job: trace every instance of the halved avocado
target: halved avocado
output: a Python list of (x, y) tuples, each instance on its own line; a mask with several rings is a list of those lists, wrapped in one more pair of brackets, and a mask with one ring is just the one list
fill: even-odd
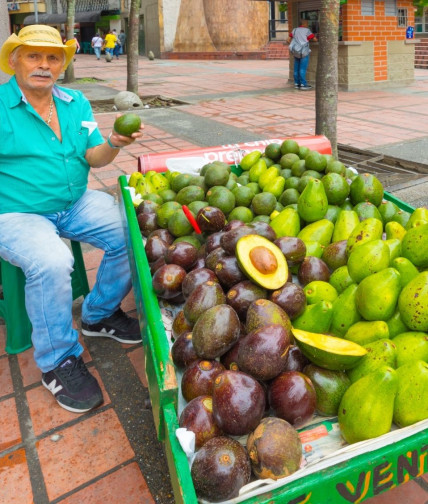
[(367, 350), (360, 345), (344, 339), (323, 334), (314, 333), (292, 328), (292, 332), (295, 338), (296, 343), (306, 357), (315, 364), (326, 369), (338, 371), (350, 369), (355, 366), (362, 357), (367, 354)]
[(250, 279), (259, 285), (267, 289), (272, 290), (278, 289), (286, 284), (288, 276), (288, 266), (284, 255), (278, 247), (266, 238), (253, 234), (241, 237), (236, 244), (235, 254), (241, 268)]

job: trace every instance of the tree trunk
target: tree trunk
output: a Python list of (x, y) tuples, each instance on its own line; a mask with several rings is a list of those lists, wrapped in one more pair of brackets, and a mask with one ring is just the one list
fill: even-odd
[[(0, 7), (0, 44), (1, 46), (8, 37), (9, 37), (10, 33), (9, 15), (6, 2), (1, 2)], [(10, 75), (0, 71), (0, 84), (7, 82), (10, 78)]]
[(138, 95), (138, 64), (139, 26), (139, 12), (140, 0), (131, 0), (129, 15), (129, 22), (128, 29), (129, 27), (127, 53), (127, 90)]
[[(75, 12), (75, 0), (67, 0), (67, 14), (66, 37), (67, 40), (72, 40), (74, 37)], [(75, 82), (74, 67), (73, 60), (72, 60), (66, 70), (65, 73), (63, 83), (70, 83)]]
[(338, 37), (339, 11), (340, 5), (339, 0), (322, 0), (320, 15), (319, 40), (319, 47), (316, 77), (316, 134), (321, 135), (325, 135), (329, 140), (331, 144), (333, 156), (337, 158), (337, 113), (338, 91)]

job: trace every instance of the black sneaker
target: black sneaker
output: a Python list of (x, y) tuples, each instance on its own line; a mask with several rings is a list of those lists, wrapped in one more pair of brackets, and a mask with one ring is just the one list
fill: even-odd
[(92, 324), (88, 324), (82, 321), (82, 334), (86, 336), (99, 336), (112, 338), (122, 343), (129, 344), (134, 344), (140, 342), (142, 338), (139, 325), (138, 320), (130, 317), (119, 308), (118, 310), (109, 317), (104, 319), (99, 322)]
[(303, 86), (303, 84), (300, 88), (300, 90), (309, 90), (313, 89), (311, 85), (307, 85)]
[(294, 88), (296, 89), (300, 89), (301, 85), (299, 84), (294, 84)]
[(70, 412), (82, 413), (86, 412), (102, 404), (103, 400), (102, 392), (96, 379), (91, 375), (81, 357), (69, 356), (58, 367), (51, 371), (42, 374), (42, 383), (54, 396), (59, 405)]

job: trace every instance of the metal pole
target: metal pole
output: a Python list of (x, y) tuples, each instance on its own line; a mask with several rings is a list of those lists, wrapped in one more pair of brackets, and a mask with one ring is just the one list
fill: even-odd
[(37, 0), (34, 0), (34, 7), (35, 21), (36, 25), (38, 22), (38, 11)]

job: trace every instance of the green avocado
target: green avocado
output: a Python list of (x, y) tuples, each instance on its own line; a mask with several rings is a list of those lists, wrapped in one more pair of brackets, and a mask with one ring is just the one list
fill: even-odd
[(401, 427), (407, 426), (428, 418), (428, 363), (419, 360), (404, 365), (397, 369), (398, 388), (394, 404), (394, 410), (393, 419), (396, 424)]
[(356, 305), (359, 313), (365, 320), (372, 321), (381, 320), (386, 321), (394, 314), (401, 288), (400, 279), (400, 274), (393, 268), (386, 268), (379, 272), (364, 278), (358, 286), (356, 293)]
[(403, 322), (408, 328), (414, 331), (423, 331), (428, 332), (428, 270), (419, 274), (410, 281), (401, 291), (398, 301), (398, 305)]
[(310, 178), (306, 186), (301, 193), (297, 203), (299, 216), (305, 221), (309, 223), (314, 222), (318, 220), (323, 219), (327, 211), (328, 206), (328, 202), (324, 187), (322, 183), (319, 179)]
[(126, 136), (131, 136), (135, 132), (139, 131), (141, 124), (141, 118), (137, 114), (133, 113), (126, 113), (117, 118), (114, 123), (113, 129), (121, 135)]
[(394, 404), (398, 383), (396, 371), (392, 368), (385, 366), (359, 379), (348, 388), (342, 398), (338, 413), (338, 420), (342, 436), (349, 444), (377, 437), (387, 433), (391, 430), (393, 416)]
[(424, 268), (428, 268), (428, 224), (423, 224), (423, 225), (411, 228), (407, 232), (403, 238), (402, 243), (402, 256), (408, 259), (417, 267)]
[(345, 371), (336, 371), (325, 369), (314, 364), (310, 364), (304, 367), (303, 373), (309, 377), (315, 389), (316, 395), (316, 409), (319, 414), (327, 416), (337, 416), (339, 405), (343, 395), (347, 389), (352, 384)]
[(396, 367), (396, 361), (397, 349), (393, 342), (387, 338), (383, 338), (363, 346), (367, 350), (367, 354), (351, 369), (346, 372), (352, 383), (384, 366), (388, 366), (395, 369)]
[(422, 360), (428, 362), (428, 334), (424, 332), (408, 331), (395, 336), (392, 340), (397, 349), (397, 367), (417, 360)]

